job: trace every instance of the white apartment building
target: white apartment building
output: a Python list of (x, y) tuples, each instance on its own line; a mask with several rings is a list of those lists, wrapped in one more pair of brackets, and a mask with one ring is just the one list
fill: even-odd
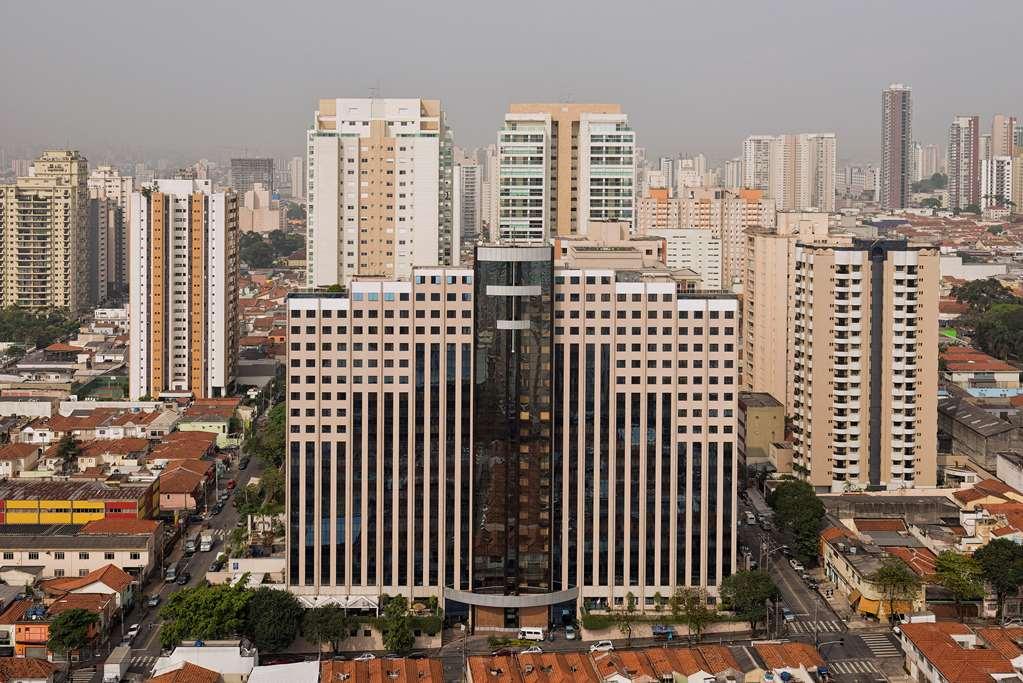
[(459, 257), (457, 226), (453, 217), (452, 137), (438, 99), (320, 99), (312, 127), (307, 134), (307, 286), (320, 287), (347, 283), (354, 275), (408, 277), (413, 266), (456, 265)]
[(1007, 208), (1013, 196), (1013, 171), (1014, 159), (1010, 156), (997, 156), (981, 161), (981, 209), (991, 209)]
[(617, 105), (585, 104), (512, 104), (498, 135), (499, 173), (499, 213), (496, 237), (507, 240), (540, 240), (557, 236), (584, 235), (590, 221), (626, 221), (634, 225), (635, 183), (635, 135)]
[(213, 193), (211, 180), (157, 180), (153, 187), (132, 194), (130, 220), (129, 263), (130, 317), (129, 366), (129, 391), (132, 401), (147, 396), (191, 394), (198, 398), (226, 396), (237, 374), (238, 333), (238, 205), (235, 193)]
[(770, 190), (772, 147), (775, 143), (777, 136), (765, 135), (753, 135), (746, 138), (743, 144), (742, 164), (743, 178), (743, 187), (751, 189), (758, 189), (766, 191)]
[(304, 199), (306, 195), (305, 193), (306, 183), (305, 158), (296, 156), (291, 158), (288, 165), (288, 169), (290, 178), (291, 194), (292, 198), (297, 199)]
[(481, 181), (480, 166), (474, 158), (465, 157), (460, 159), (456, 159), (453, 176), (454, 183), (453, 198), (454, 202), (453, 213), (454, 219), (458, 225), (458, 232), (462, 240), (474, 240), (480, 235), (481, 227)]
[(743, 160), (741, 156), (736, 158), (724, 161), (724, 165), (723, 180), (725, 188), (733, 191), (743, 187)]
[(648, 232), (647, 236), (659, 236), (665, 240), (666, 265), (671, 269), (690, 269), (700, 276), (700, 290), (720, 290), (722, 286), (721, 268), (722, 264), (722, 252), (721, 239), (714, 236), (713, 232), (707, 229), (655, 229)]
[(102, 198), (113, 200), (126, 215), (130, 206), (131, 195), (134, 190), (134, 179), (130, 176), (122, 176), (118, 169), (105, 165), (101, 165), (92, 170), (88, 177), (87, 184), (90, 198)]

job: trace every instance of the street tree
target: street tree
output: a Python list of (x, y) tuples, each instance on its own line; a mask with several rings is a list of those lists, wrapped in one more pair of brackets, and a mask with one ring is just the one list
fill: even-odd
[(997, 618), (1001, 620), (1005, 601), (1008, 596), (1017, 594), (1023, 583), (1023, 546), (1005, 538), (998, 538), (977, 550), (973, 556), (980, 566), (983, 578), (990, 586), (996, 597), (997, 605)]
[(673, 597), (679, 605), (678, 609), (681, 617), (687, 626), (692, 640), (699, 641), (706, 626), (714, 620), (716, 612), (708, 606), (705, 593), (698, 589), (678, 586)]
[(278, 652), (289, 647), (298, 635), (303, 614), (303, 608), (294, 595), (288, 591), (263, 587), (255, 591), (248, 603), (248, 622), (253, 641), (259, 651)]
[(381, 627), (384, 645), (386, 649), (399, 654), (403, 654), (411, 650), (414, 644), (414, 638), (411, 615), (409, 614), (408, 603), (404, 596), (395, 596), (388, 601), (381, 619)]
[(79, 608), (73, 608), (60, 613), (49, 623), (49, 639), (46, 646), (54, 652), (63, 655), (79, 650), (87, 644), (92, 636), (91, 632), (94, 625), (98, 624), (99, 616), (91, 611)]
[(344, 609), (337, 605), (326, 605), (305, 610), (302, 623), (302, 635), (306, 640), (319, 646), (323, 644), (329, 644), (332, 652), (336, 653), (340, 651), (341, 644), (350, 634), (357, 625), (356, 621), (348, 616)]
[(249, 633), (248, 622), (248, 603), (254, 592), (244, 588), (248, 576), (244, 575), (236, 585), (197, 586), (183, 589), (172, 594), (160, 612), (163, 622), (160, 629), (160, 640), (163, 647), (174, 647), (183, 640), (208, 640), (229, 638)]
[(805, 481), (790, 479), (781, 482), (768, 496), (768, 503), (775, 513), (774, 518), (780, 528), (794, 537), (794, 551), (805, 561), (817, 556), (819, 544), (819, 535), (823, 524), (825, 512), (823, 503), (818, 499), (812, 485)]
[(752, 571), (739, 571), (729, 576), (722, 582), (721, 591), (721, 597), (725, 606), (750, 624), (751, 630), (755, 631), (758, 624), (764, 621), (767, 615), (767, 603), (778, 598), (779, 592), (769, 575), (762, 569)]
[(952, 551), (947, 550), (940, 553), (935, 563), (936, 567), (934, 578), (934, 583), (944, 588), (952, 595), (960, 622), (963, 618), (962, 607), (962, 601), (983, 597), (983, 586), (981, 566), (977, 560), (972, 557)]
[(894, 620), (896, 602), (908, 600), (912, 601), (918, 594), (922, 585), (922, 579), (900, 559), (891, 556), (881, 566), (867, 577), (868, 581), (875, 585), (880, 593), (884, 596), (887, 603), (889, 620)]
[(615, 622), (619, 630), (627, 639), (627, 643), (631, 643), (633, 625), (637, 616), (637, 601), (635, 596), (630, 590), (625, 597), (625, 603), (622, 609), (615, 612), (614, 617)]
[(995, 304), (1004, 303), (1019, 303), (1020, 299), (1014, 295), (1012, 291), (995, 278), (986, 278), (967, 282), (952, 288), (951, 293), (954, 298), (961, 303), (967, 304), (972, 309), (976, 311), (983, 311)]

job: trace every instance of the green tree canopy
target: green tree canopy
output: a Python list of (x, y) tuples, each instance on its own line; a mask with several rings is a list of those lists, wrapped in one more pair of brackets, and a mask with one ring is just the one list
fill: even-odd
[(242, 261), (252, 268), (267, 268), (272, 266), (275, 260), (275, 255), (271, 246), (260, 239), (259, 241), (241, 246), (239, 254)]
[(912, 183), (911, 187), (912, 191), (917, 193), (932, 192), (936, 190), (947, 188), (947, 178), (946, 174), (936, 173), (928, 178)]
[(385, 648), (392, 652), (403, 654), (411, 650), (414, 644), (414, 636), (412, 628), (412, 620), (408, 608), (408, 602), (404, 596), (395, 596), (388, 601), (381, 619), (381, 629)]
[(306, 210), (301, 204), (292, 202), (294, 203), (289, 203), (287, 211), (287, 218), (290, 220), (306, 219)]
[(319, 646), (325, 643), (330, 645), (332, 652), (336, 653), (340, 651), (341, 643), (357, 625), (356, 621), (348, 616), (344, 609), (337, 605), (326, 605), (305, 610), (302, 623), (302, 635), (308, 641)]
[(1000, 304), (1004, 303), (1015, 304), (1021, 303), (1020, 299), (1016, 296), (996, 278), (987, 278), (970, 281), (952, 288), (951, 294), (961, 303), (967, 304), (975, 311), (985, 311), (995, 304)]
[(795, 553), (805, 560), (818, 556), (819, 538), (825, 514), (824, 505), (817, 497), (812, 485), (804, 481), (790, 479), (781, 482), (768, 496), (768, 503), (775, 513), (774, 518), (781, 529), (793, 535), (795, 542)]
[(885, 597), (889, 619), (893, 619), (896, 612), (896, 601), (913, 600), (918, 594), (922, 585), (922, 579), (900, 559), (892, 557), (886, 560), (881, 566), (867, 577), (868, 581), (875, 585)]
[(249, 454), (257, 457), (268, 467), (282, 467), (284, 460), (285, 437), (286, 427), (286, 404), (282, 402), (277, 404), (268, 412), (264, 423), (254, 425), (245, 442), (245, 451)]
[(281, 230), (275, 230), (268, 233), (267, 237), (270, 245), (277, 257), (285, 257), (290, 255), (294, 252), (304, 248), (305, 244), (305, 239), (302, 235)]
[(60, 338), (66, 337), (77, 330), (79, 326), (78, 321), (70, 317), (63, 309), (51, 309), (42, 311), (15, 307), (0, 309), (0, 342), (14, 342), (26, 347), (34, 346), (45, 347)]
[(990, 586), (996, 597), (997, 603), (997, 618), (1001, 620), (1005, 599), (1010, 595), (1015, 595), (1023, 584), (1023, 546), (1005, 538), (997, 538), (976, 551), (973, 557), (980, 566), (983, 578)]
[(637, 616), (637, 601), (635, 596), (630, 590), (625, 597), (623, 608), (614, 612), (614, 621), (622, 635), (627, 638), (627, 642), (631, 643), (632, 629)]
[(49, 628), (49, 638), (47, 645), (50, 650), (63, 655), (80, 649), (90, 641), (90, 630), (99, 620), (98, 615), (85, 609), (75, 608), (59, 613), (51, 622)]
[(725, 606), (750, 624), (751, 630), (756, 630), (757, 624), (764, 621), (767, 615), (767, 601), (778, 599), (779, 591), (768, 574), (762, 570), (754, 571), (739, 571), (725, 578), (721, 587), (721, 597)]
[(705, 593), (698, 589), (678, 586), (669, 601), (673, 615), (682, 618), (689, 629), (691, 639), (699, 641), (704, 630), (715, 618), (716, 612), (707, 605), (707, 599)]
[(946, 549), (937, 557), (934, 582), (949, 591), (954, 600), (959, 618), (962, 621), (962, 601), (982, 597), (983, 593), (982, 571), (979, 562), (972, 557)]
[(160, 630), (160, 639), (163, 647), (175, 646), (183, 640), (203, 639), (201, 640), (221, 639), (248, 634), (248, 603), (254, 592), (245, 588), (243, 580), (234, 585), (199, 586), (183, 589), (172, 594), (160, 612), (163, 623)]
[(298, 634), (303, 614), (303, 608), (294, 595), (290, 591), (263, 587), (255, 591), (248, 603), (248, 622), (253, 641), (259, 651), (278, 652), (290, 646)]

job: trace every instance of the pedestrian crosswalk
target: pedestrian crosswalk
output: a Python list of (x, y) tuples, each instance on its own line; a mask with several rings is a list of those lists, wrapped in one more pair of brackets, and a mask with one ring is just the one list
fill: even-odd
[(828, 661), (827, 666), (831, 674), (862, 674), (881, 673), (874, 662), (870, 660), (845, 660), (843, 661)]
[(135, 656), (131, 658), (129, 668), (141, 672), (149, 673), (153, 668), (157, 660), (157, 656)]
[(872, 654), (876, 657), (895, 657), (902, 656), (901, 648), (894, 642), (888, 633), (879, 632), (859, 634), (860, 636)]
[(844, 627), (841, 621), (837, 620), (829, 620), (825, 621), (798, 621), (788, 622), (788, 628), (790, 633), (831, 633), (844, 631)]

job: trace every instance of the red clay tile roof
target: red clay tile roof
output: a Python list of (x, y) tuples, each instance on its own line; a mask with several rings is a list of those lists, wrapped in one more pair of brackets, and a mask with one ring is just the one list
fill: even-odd
[(190, 662), (184, 662), (180, 668), (147, 679), (147, 683), (217, 683), (222, 679), (218, 672), (203, 668)]
[(0, 657), (0, 681), (6, 681), (30, 679), (49, 679), (57, 669), (56, 665), (46, 660), (24, 657)]
[(1014, 659), (1020, 656), (1023, 652), (1018, 644), (1023, 637), (1023, 628), (979, 628), (977, 631), (978, 636), (984, 640), (990, 647), (1010, 659)]
[(1011, 493), (1020, 493), (1000, 480), (991, 478), (979, 481), (973, 487), (985, 493), (1002, 496)]
[(968, 488), (953, 493), (953, 497), (962, 502), (963, 503), (970, 503), (986, 497), (988, 495), (974, 488)]
[(932, 576), (935, 572), (936, 555), (927, 548), (913, 548), (898, 546), (885, 547), (885, 551), (891, 555), (900, 558), (904, 562), (916, 573), (920, 576), (925, 577)]
[(195, 473), (183, 468), (178, 468), (171, 472), (167, 473), (161, 474), (159, 478), (159, 490), (161, 494), (189, 494), (194, 492), (204, 479), (203, 476)]
[(758, 644), (754, 646), (768, 669), (797, 668), (801, 666), (811, 670), (824, 665), (824, 661), (811, 644), (796, 642), (775, 644)]
[(122, 438), (120, 439), (100, 439), (82, 444), (79, 457), (85, 456), (120, 455), (126, 455), (146, 452), (150, 446), (150, 440), (142, 438)]
[(968, 347), (950, 346), (941, 356), (948, 371), (957, 372), (1020, 372), (1018, 368), (978, 350)]
[(831, 526), (821, 532), (820, 536), (824, 541), (829, 542), (839, 538), (845, 537), (852, 538), (853, 536), (851, 531), (843, 527), (835, 526)]
[(952, 635), (967, 636), (973, 632), (963, 624), (952, 622), (938, 622), (936, 623), (909, 623), (901, 626), (904, 636), (912, 642), (923, 655), (949, 683), (971, 683), (990, 682), (992, 678), (991, 674), (1010, 674), (1015, 672), (1009, 659), (996, 649), (964, 648), (953, 639)]
[(88, 349), (63, 343), (53, 343), (45, 348), (44, 351), (55, 352), (78, 353), (86, 352)]
[(212, 469), (213, 465), (211, 461), (188, 459), (169, 460), (164, 470), (165, 474), (178, 469), (184, 469), (196, 474), (205, 475)]
[[(320, 682), (333, 683), (344, 680), (354, 683), (382, 681), (396, 681), (400, 683), (408, 683), (414, 681), (418, 683), (440, 683), (444, 680), (442, 663), (439, 659), (404, 659), (390, 660), (382, 658), (363, 662), (332, 660), (320, 662)], [(594, 678), (559, 678), (545, 679), (552, 681), (598, 681)], [(187, 683), (177, 680), (163, 680), (151, 679), (149, 683)], [(543, 682), (545, 678), (533, 677), (534, 681)], [(516, 679), (492, 678), (496, 681)], [(205, 681), (186, 681), (190, 683), (205, 683)], [(497, 661), (510, 658), (488, 658)], [(470, 660), (483, 658), (472, 657)]]
[(906, 526), (904, 520), (887, 518), (886, 519), (876, 518), (855, 518), (854, 523), (857, 530), (862, 533), (879, 532), (891, 532), (906, 531)]
[(47, 615), (55, 615), (73, 609), (82, 609), (97, 613), (102, 613), (114, 598), (113, 594), (101, 593), (67, 593), (56, 600), (47, 607)]
[(0, 624), (11, 624), (21, 619), (24, 615), (28, 608), (32, 606), (33, 602), (31, 599), (13, 601), (0, 615)]
[(13, 460), (26, 458), (39, 451), (42, 447), (38, 444), (14, 442), (0, 446), (0, 460)]
[(91, 521), (84, 525), (78, 533), (82, 534), (109, 535), (146, 535), (154, 533), (161, 523), (157, 520), (143, 519), (134, 519), (107, 517), (107, 518)]
[(101, 582), (117, 592), (121, 592), (133, 582), (132, 577), (114, 564), (108, 564), (80, 577), (63, 577), (51, 579), (43, 582), (42, 586), (47, 590), (53, 592), (70, 592), (90, 585), (97, 582)]

